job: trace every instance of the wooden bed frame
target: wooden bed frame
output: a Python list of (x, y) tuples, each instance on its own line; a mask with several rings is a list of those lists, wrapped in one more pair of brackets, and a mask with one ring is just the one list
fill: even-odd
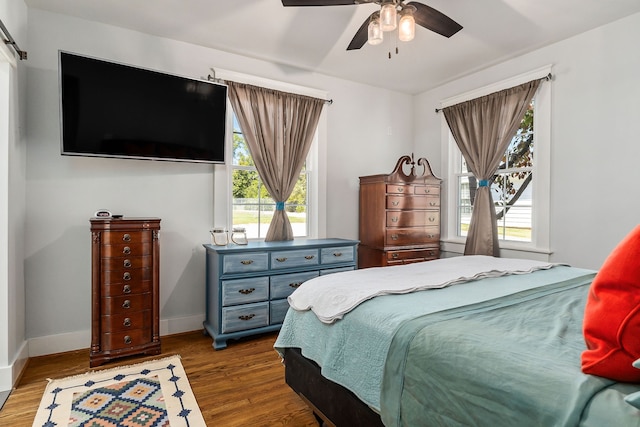
[(312, 409), (316, 418), (321, 426), (379, 427), (384, 427), (379, 415), (347, 389), (323, 377), (317, 364), (303, 356), (299, 348), (286, 348), (284, 353), (285, 373), (285, 381)]

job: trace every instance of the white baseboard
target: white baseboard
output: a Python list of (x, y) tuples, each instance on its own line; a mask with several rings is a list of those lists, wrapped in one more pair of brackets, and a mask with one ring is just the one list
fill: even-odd
[(10, 365), (6, 366), (0, 367), (0, 391), (7, 391), (12, 389), (15, 385), (28, 360), (28, 342), (24, 341), (21, 346), (14, 361)]
[[(91, 340), (91, 334), (90, 330), (79, 331), (47, 336), (31, 338), (28, 344), (28, 356), (33, 357), (64, 352), (89, 348)], [(160, 336), (193, 331), (203, 329), (202, 324), (205, 318), (204, 314), (178, 318), (160, 319)]]

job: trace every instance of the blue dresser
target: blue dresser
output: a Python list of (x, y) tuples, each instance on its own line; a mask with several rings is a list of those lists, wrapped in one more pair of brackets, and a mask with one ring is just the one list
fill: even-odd
[(279, 330), (289, 307), (287, 297), (305, 281), (321, 275), (356, 269), (357, 265), (356, 253), (358, 241), (341, 239), (296, 239), (291, 241), (273, 242), (252, 241), (247, 245), (233, 245), (219, 246), (208, 244), (204, 245), (206, 252), (206, 318), (204, 322), (205, 331), (213, 337), (213, 348), (218, 349), (226, 348), (228, 339), (234, 339), (261, 333)]

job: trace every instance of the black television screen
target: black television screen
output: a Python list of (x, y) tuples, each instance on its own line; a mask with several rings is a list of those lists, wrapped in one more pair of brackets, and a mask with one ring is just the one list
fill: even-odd
[(225, 139), (227, 87), (210, 81), (187, 78), (160, 72), (138, 68), (61, 51), (59, 58), (61, 121), (61, 154), (68, 155), (131, 158), (215, 163), (225, 163)]

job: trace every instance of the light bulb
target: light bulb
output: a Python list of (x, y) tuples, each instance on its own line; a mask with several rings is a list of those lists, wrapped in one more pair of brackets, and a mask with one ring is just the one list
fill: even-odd
[(396, 7), (395, 3), (392, 2), (388, 3), (384, 3), (381, 8), (380, 13), (380, 24), (383, 31), (393, 31), (396, 27), (396, 22), (397, 14)]
[(400, 16), (398, 32), (398, 37), (400, 41), (411, 41), (415, 36), (415, 20), (413, 16), (413, 11), (407, 7), (400, 12)]
[(372, 45), (377, 45), (383, 42), (383, 32), (380, 25), (380, 18), (376, 14), (371, 20), (368, 26), (368, 43)]

